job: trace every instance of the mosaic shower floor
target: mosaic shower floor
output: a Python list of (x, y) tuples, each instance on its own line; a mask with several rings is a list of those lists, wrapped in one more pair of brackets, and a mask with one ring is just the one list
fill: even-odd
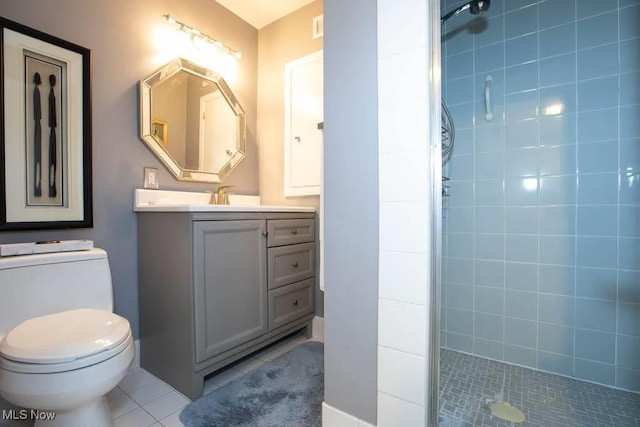
[[(605, 427), (640, 426), (640, 395), (590, 383), (469, 355), (450, 350), (440, 349), (440, 427), (530, 426), (543, 427)], [(503, 400), (524, 413), (526, 420), (520, 424), (502, 420), (492, 415), (488, 404)]]

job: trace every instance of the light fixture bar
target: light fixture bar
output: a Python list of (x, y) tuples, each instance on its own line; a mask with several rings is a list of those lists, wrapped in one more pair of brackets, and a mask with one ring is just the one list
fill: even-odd
[(239, 59), (242, 57), (242, 52), (232, 48), (228, 46), (219, 40), (212, 37), (200, 31), (194, 27), (189, 26), (182, 22), (177, 20), (169, 14), (164, 14), (163, 17), (167, 22), (169, 24), (176, 24), (180, 26), (179, 30), (183, 31), (191, 35), (192, 39), (199, 38), (204, 41), (208, 42), (214, 45), (219, 48), (225, 50), (229, 54)]

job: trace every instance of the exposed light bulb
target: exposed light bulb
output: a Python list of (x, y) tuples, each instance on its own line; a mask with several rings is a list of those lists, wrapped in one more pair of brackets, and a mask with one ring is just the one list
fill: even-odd
[(197, 29), (177, 20), (168, 14), (164, 14), (163, 17), (167, 23), (180, 25), (179, 26), (178, 30), (183, 32), (190, 36), (191, 43), (199, 48), (199, 49), (206, 48), (205, 43), (215, 46), (228, 55), (228, 57), (232, 57), (236, 59), (242, 59), (242, 52), (238, 51), (227, 46), (219, 40), (213, 38)]

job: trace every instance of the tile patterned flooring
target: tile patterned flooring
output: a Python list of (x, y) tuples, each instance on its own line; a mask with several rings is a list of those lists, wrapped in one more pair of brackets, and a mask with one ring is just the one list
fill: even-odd
[[(577, 427), (611, 427), (640, 426), (640, 394), (620, 390), (587, 382), (482, 358), (441, 348), (440, 383), (440, 427), (492, 427), (496, 426)], [(503, 400), (522, 411), (527, 416), (523, 423), (515, 424), (501, 420), (491, 414), (486, 401), (496, 398), (502, 392)]]
[[(158, 378), (141, 368), (137, 367), (131, 367), (124, 378), (116, 388), (107, 394), (107, 400), (114, 419), (114, 427), (157, 427), (161, 426), (170, 427), (183, 427), (178, 415), (185, 406), (190, 403), (189, 399)], [(302, 331), (292, 335), (209, 376), (205, 379), (204, 394), (208, 393), (289, 351), (295, 347), (309, 340)], [(32, 423), (22, 421), (10, 423), (0, 421), (0, 427), (20, 427), (32, 425)]]
[[(640, 394), (632, 393), (573, 379), (498, 362), (449, 350), (441, 349), (441, 378), (440, 427), (500, 427), (504, 426), (567, 427), (611, 427), (640, 426)], [(119, 385), (106, 396), (114, 418), (114, 427), (184, 427), (179, 418), (180, 411), (191, 401), (180, 393), (142, 368), (136, 367), (130, 369)], [(204, 389), (205, 394), (216, 389), (287, 352), (307, 340), (301, 331), (206, 378)], [(502, 391), (504, 381), (503, 399), (524, 412), (526, 419), (523, 424), (513, 424), (492, 416), (486, 401), (494, 398)], [(25, 422), (7, 424), (0, 421), (0, 427), (28, 426)]]

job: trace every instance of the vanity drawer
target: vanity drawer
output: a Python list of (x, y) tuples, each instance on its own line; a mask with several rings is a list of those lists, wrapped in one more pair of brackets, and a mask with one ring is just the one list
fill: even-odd
[(269, 329), (272, 330), (284, 325), (305, 315), (313, 313), (314, 309), (314, 300), (313, 295), (314, 283), (314, 279), (312, 278), (273, 290), (269, 290)]
[(269, 247), (287, 245), (315, 241), (315, 232), (314, 219), (294, 219), (292, 220), (268, 220), (268, 236), (267, 241)]
[(315, 243), (302, 243), (304, 244), (291, 245), (272, 248), (268, 249), (268, 288), (273, 289), (305, 279), (313, 277), (315, 273)]

